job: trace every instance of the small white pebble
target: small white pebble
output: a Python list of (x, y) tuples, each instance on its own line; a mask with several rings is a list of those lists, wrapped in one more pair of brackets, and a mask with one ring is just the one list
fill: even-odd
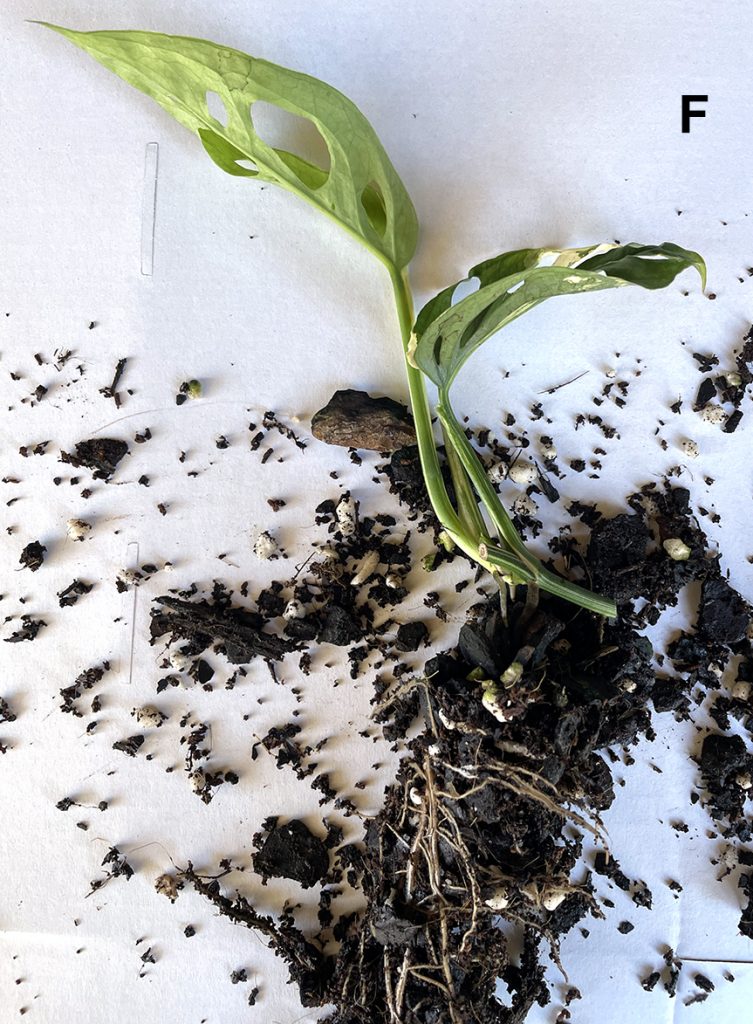
[(83, 541), (92, 529), (91, 524), (80, 519), (71, 519), (67, 521), (66, 528), (68, 537), (73, 541)]
[(167, 717), (163, 712), (151, 705), (145, 705), (139, 708), (133, 710), (133, 714), (139, 724), (146, 728), (156, 728), (160, 727)]
[(457, 725), (455, 721), (448, 718), (442, 709), (438, 709), (437, 713), (440, 720), (447, 729), (452, 731), (456, 729)]
[(616, 368), (610, 367), (605, 370), (605, 376), (610, 379), (616, 378)]
[(282, 616), (286, 621), (290, 621), (296, 619), (304, 617), (305, 611), (303, 604), (298, 600), (294, 598), (288, 601), (283, 611)]
[(629, 693), (633, 693), (637, 687), (637, 683), (633, 680), (629, 678), (625, 678), (620, 682), (620, 687), (624, 692)]
[(554, 460), (557, 456), (557, 450), (554, 443), (544, 445), (542, 442), (540, 449), (542, 458), (548, 461)]
[(742, 384), (742, 380), (741, 375), (735, 371), (731, 371), (724, 374), (724, 377), (727, 383), (731, 387), (738, 387)]
[(254, 554), (261, 560), (268, 560), (279, 551), (279, 547), (277, 542), (267, 531), (263, 531), (257, 538), (253, 547)]
[(414, 806), (421, 806), (423, 803), (423, 797), (419, 790), (415, 787), (411, 787), (409, 794), (411, 802)]
[(494, 483), (499, 483), (507, 477), (508, 471), (507, 465), (503, 462), (500, 461), (492, 465), (488, 470), (488, 478)]
[(738, 680), (730, 687), (730, 693), (733, 699), (746, 702), (750, 699), (751, 693), (751, 683), (743, 680)]
[(346, 537), (351, 536), (356, 532), (357, 516), (356, 504), (353, 498), (348, 494), (341, 497), (336, 507), (335, 512), (339, 528), (342, 535)]
[(694, 459), (698, 457), (699, 453), (699, 448), (696, 442), (691, 439), (684, 439), (680, 444), (680, 449), (686, 457)]
[(494, 911), (500, 911), (506, 909), (509, 904), (509, 893), (506, 888), (502, 887), (494, 891), (491, 897), (485, 900), (485, 905)]
[(177, 672), (186, 672), (191, 666), (191, 658), (181, 651), (176, 649), (171, 652), (168, 659), (171, 667)]
[(522, 516), (533, 515), (539, 509), (536, 503), (529, 495), (520, 495), (513, 503), (512, 508), (515, 515)]
[(663, 543), (663, 548), (670, 558), (676, 561), (685, 561), (689, 559), (692, 550), (679, 538), (668, 538)]
[(701, 416), (704, 421), (710, 424), (717, 425), (727, 421), (727, 415), (722, 407), (716, 404), (710, 403), (704, 407), (701, 412)]
[(355, 587), (359, 586), (366, 582), (373, 574), (379, 564), (380, 559), (378, 551), (372, 551), (367, 553), (358, 565), (356, 573), (351, 580), (351, 585)]
[(534, 482), (537, 477), (536, 467), (527, 461), (517, 460), (510, 468), (508, 472), (509, 479), (515, 483), (521, 485), (528, 485)]
[(541, 902), (544, 908), (548, 911), (553, 911), (558, 908), (565, 899), (567, 895), (567, 891), (560, 888), (544, 889)]
[(744, 790), (750, 789), (753, 784), (753, 779), (751, 776), (750, 772), (743, 772), (735, 776), (736, 783)]
[(403, 581), (400, 575), (396, 573), (388, 573), (385, 577), (385, 584), (392, 589), (398, 589), (403, 586)]
[(202, 769), (196, 769), (189, 774), (189, 782), (194, 793), (198, 794), (202, 793), (206, 785), (206, 778)]

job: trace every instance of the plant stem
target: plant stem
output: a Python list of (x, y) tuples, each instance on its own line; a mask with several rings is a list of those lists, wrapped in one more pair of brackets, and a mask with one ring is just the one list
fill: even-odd
[(476, 452), (471, 445), (457, 420), (446, 396), (441, 394), (438, 413), (443, 426), (447, 433), (450, 443), (454, 448), (503, 541), (519, 558), (533, 570), (537, 570), (537, 560), (529, 553), (502, 504)]
[[(454, 447), (498, 531), (509, 549), (532, 573), (535, 581), (542, 589), (568, 600), (575, 604), (608, 617), (616, 617), (617, 611), (614, 602), (577, 585), (562, 579), (544, 567), (540, 562), (525, 546), (493, 487), (477, 454), (466, 437), (449, 404), (446, 395), (440, 394), (439, 415), (451, 443)], [(509, 554), (501, 548), (489, 544), (486, 549), (486, 555), (493, 563), (505, 567), (509, 562)], [(500, 560), (504, 553), (505, 561)]]
[[(498, 580), (502, 569), (507, 584), (528, 583), (606, 617), (614, 617), (617, 611), (614, 603), (560, 577), (546, 569), (527, 549), (502, 504), (475, 450), (470, 443), (456, 418), (445, 393), (440, 392), (440, 401), (437, 409), (444, 433), (447, 458), (455, 489), (459, 510), (453, 507), (446, 489), (438, 458), (424, 376), (407, 358), (414, 317), (412, 297), (406, 270), (402, 272), (386, 263), (392, 282), (404, 352), (409, 391), (423, 476), (431, 504), (437, 517), (455, 543)], [(474, 487), (501, 537), (497, 546), (491, 542), (474, 493)]]
[[(431, 503), (440, 522), (453, 534), (464, 534), (463, 524), (451, 503), (443, 479), (436, 449), (430, 411), (423, 374), (405, 359), (411, 405), (415, 426), (422, 471)], [(407, 354), (414, 318), (412, 295), (407, 277), (407, 271), (399, 272), (393, 266), (388, 266), (392, 282), (404, 352)]]
[(444, 446), (447, 460), (450, 470), (456, 498), (459, 517), (465, 529), (471, 536), (478, 537), (481, 544), (488, 539), (488, 531), (479, 507), (478, 501), (464, 467), (443, 425)]
[[(612, 600), (601, 596), (585, 588), (561, 578), (547, 569), (536, 560), (538, 564), (533, 582), (543, 590), (572, 603), (608, 618), (614, 618), (617, 613), (616, 605)], [(490, 544), (484, 547), (484, 556), (489, 563), (505, 568), (510, 563), (510, 556), (507, 551)], [(529, 554), (529, 559), (534, 557)]]

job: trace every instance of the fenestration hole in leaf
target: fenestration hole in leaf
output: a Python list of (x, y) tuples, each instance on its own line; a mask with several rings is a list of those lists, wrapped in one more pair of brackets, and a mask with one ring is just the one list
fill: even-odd
[(386, 232), (387, 220), (386, 208), (381, 188), (377, 182), (371, 181), (366, 186), (361, 195), (361, 203), (371, 226), (379, 237), (383, 238)]
[(227, 109), (224, 102), (218, 93), (211, 91), (207, 91), (205, 97), (207, 108), (209, 115), (222, 125), (223, 127), (227, 127), (229, 118)]
[(459, 282), (454, 291), (452, 297), (452, 304), (455, 305), (463, 299), (479, 290), (480, 286), (480, 280), (476, 276)]
[(312, 165), (324, 174), (320, 181), (320, 175), (311, 176), (297, 171), (294, 164), (291, 167), (308, 187), (320, 187), (327, 179), (332, 164), (328, 146), (320, 131), (310, 119), (293, 114), (271, 103), (260, 100), (253, 103), (250, 109), (250, 116), (254, 130), (262, 142), (276, 150), (281, 150)]
[(256, 176), (259, 172), (256, 163), (247, 157), (244, 152), (230, 142), (219, 132), (210, 128), (198, 128), (198, 134), (207, 153), (218, 166), (227, 173), (243, 177)]
[(471, 320), (467, 323), (460, 337), (458, 344), (459, 349), (464, 349), (470, 342), (486, 316), (488, 309), (483, 309)]
[(433, 358), (436, 366), (441, 366), (441, 358), (443, 337), (440, 333), (435, 340), (433, 351)]

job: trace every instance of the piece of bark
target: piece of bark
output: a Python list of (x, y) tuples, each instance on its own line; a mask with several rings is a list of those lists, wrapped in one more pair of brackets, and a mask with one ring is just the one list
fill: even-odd
[(257, 655), (270, 661), (283, 659), (284, 655), (300, 648), (295, 641), (262, 631), (263, 621), (261, 617), (237, 608), (222, 609), (202, 601), (191, 602), (167, 596), (155, 598), (155, 602), (165, 610), (152, 609), (151, 629), (152, 643), (160, 636), (170, 633), (173, 639), (186, 639), (192, 641), (196, 653), (216, 644), (222, 648), (229, 661), (234, 664), (247, 664)]
[(416, 442), (416, 436), (411, 417), (406, 407), (387, 397), (375, 398), (364, 392), (350, 389), (336, 391), (326, 406), (313, 415), (312, 422), (312, 433), (318, 439), (326, 443), (353, 448), (384, 452), (393, 451)]

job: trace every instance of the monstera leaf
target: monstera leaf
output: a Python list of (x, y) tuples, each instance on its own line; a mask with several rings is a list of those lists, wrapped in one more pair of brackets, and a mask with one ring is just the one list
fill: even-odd
[[(229, 174), (271, 182), (299, 195), (340, 224), (397, 272), (406, 267), (415, 251), (418, 230), (416, 213), (406, 190), (369, 122), (347, 97), (320, 80), (202, 39), (135, 31), (79, 32), (42, 22), (68, 39), (116, 74), (157, 101), (170, 114), (199, 137), (212, 161)], [(253, 103), (264, 101), (312, 122), (326, 143), (330, 158), (329, 170), (319, 167), (296, 155), (266, 144), (254, 128)], [(210, 113), (209, 98), (220, 97), (226, 116), (221, 120)]]
[(507, 252), (473, 267), (464, 281), (478, 279), (479, 289), (453, 304), (453, 296), (460, 282), (445, 289), (426, 304), (417, 317), (410, 352), (415, 364), (445, 393), (467, 359), (489, 338), (507, 324), (544, 300), (553, 296), (627, 286), (633, 284), (652, 289), (665, 287), (682, 271), (690, 267), (697, 269), (705, 286), (705, 265), (698, 254), (671, 243), (653, 246), (631, 243), (626, 245), (600, 245), (568, 250), (526, 249)]

